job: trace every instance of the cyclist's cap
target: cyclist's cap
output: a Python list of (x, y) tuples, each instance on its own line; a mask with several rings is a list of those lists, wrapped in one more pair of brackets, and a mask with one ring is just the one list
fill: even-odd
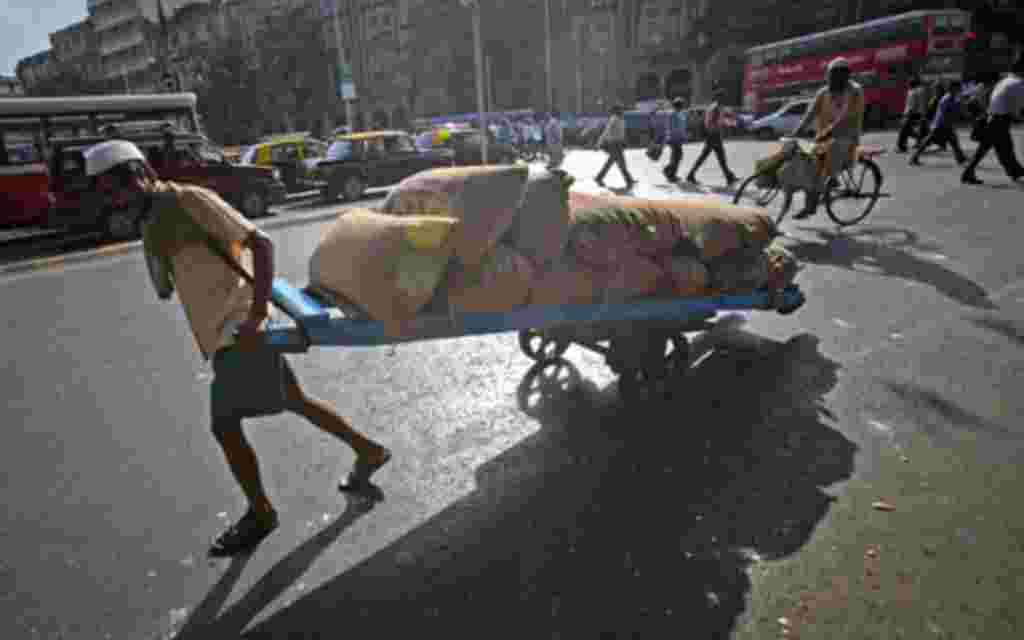
[(136, 145), (130, 142), (118, 140), (113, 140), (94, 145), (84, 152), (86, 175), (91, 176), (96, 176), (104, 173), (116, 166), (131, 161), (138, 161), (145, 162), (145, 157)]
[(840, 57), (834, 59), (828, 64), (827, 69), (828, 72), (839, 70), (844, 70), (849, 71), (850, 67), (849, 62), (846, 58)]

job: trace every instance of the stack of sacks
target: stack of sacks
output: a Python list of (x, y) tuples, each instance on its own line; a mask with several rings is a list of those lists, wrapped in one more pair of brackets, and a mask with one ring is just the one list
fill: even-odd
[(452, 239), (459, 223), (455, 218), (422, 216), (397, 217), (363, 209), (353, 209), (339, 217), (321, 240), (311, 258), (309, 265), (310, 283), (341, 295), (365, 310), (370, 317), (382, 321), (387, 335), (400, 336), (406, 332), (408, 322), (429, 302), (444, 279), (447, 267), (454, 254)]
[(796, 271), (796, 261), (785, 250), (771, 242), (778, 234), (773, 222), (759, 210), (709, 200), (678, 200), (664, 201), (573, 193), (570, 197), (571, 221), (566, 255), (559, 264), (540, 275), (530, 299), (535, 303), (552, 303), (558, 296), (557, 287), (570, 287), (572, 301), (615, 300), (637, 297), (678, 297), (747, 292), (763, 287), (782, 287), (792, 281)]

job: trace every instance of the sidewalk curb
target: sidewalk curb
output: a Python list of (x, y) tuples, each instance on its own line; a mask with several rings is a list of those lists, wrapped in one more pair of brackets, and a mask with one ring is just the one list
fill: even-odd
[[(0, 277), (62, 267), (98, 259), (124, 255), (141, 249), (142, 241), (133, 241), (62, 255), (11, 263), (6, 265), (0, 265)], [(264, 222), (257, 223), (260, 228), (267, 231), (334, 219), (348, 208), (346, 204), (337, 209), (304, 215), (277, 214)]]

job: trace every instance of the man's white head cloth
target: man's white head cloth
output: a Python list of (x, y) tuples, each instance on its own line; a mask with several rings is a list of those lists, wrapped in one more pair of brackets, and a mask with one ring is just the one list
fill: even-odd
[(827, 71), (830, 72), (838, 70), (844, 70), (849, 71), (850, 67), (849, 62), (846, 58), (839, 57), (834, 59), (829, 63), (827, 67)]
[(113, 140), (97, 144), (87, 149), (84, 153), (86, 173), (87, 176), (97, 176), (120, 164), (131, 161), (138, 161), (145, 162), (145, 157), (139, 148), (131, 142), (117, 140)]

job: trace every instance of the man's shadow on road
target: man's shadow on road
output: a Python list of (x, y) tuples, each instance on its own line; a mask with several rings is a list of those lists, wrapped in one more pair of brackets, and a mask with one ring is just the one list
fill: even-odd
[[(886, 277), (893, 277), (929, 285), (944, 295), (964, 305), (982, 309), (993, 309), (997, 306), (990, 299), (987, 291), (972, 280), (934, 261), (915, 255), (910, 251), (940, 253), (942, 247), (921, 241), (915, 232), (901, 228), (881, 227), (870, 227), (853, 230), (833, 230), (801, 225), (798, 230), (816, 237), (811, 241), (796, 239), (785, 246), (802, 262), (834, 266), (852, 271), (876, 273)], [(880, 241), (870, 241), (870, 239), (886, 237)]]
[(389, 546), (252, 628), (246, 638), (334, 637), (341, 631), (371, 631), (375, 637), (423, 636), (452, 637), (548, 637), (557, 630), (572, 637), (597, 637), (616, 632), (668, 638), (698, 633), (702, 638), (727, 638), (743, 610), (751, 585), (747, 571), (760, 558), (787, 557), (805, 544), (833, 501), (823, 488), (852, 476), (856, 446), (829, 424), (823, 398), (836, 384), (839, 365), (820, 354), (816, 340), (805, 336), (784, 344), (766, 340), (737, 344), (723, 343), (705, 353), (670, 398), (631, 406), (621, 402), (614, 384), (602, 389), (587, 381), (566, 361), (532, 367), (519, 388), (520, 403), (541, 429), (476, 469), (477, 488)]
[(175, 640), (192, 640), (239, 637), (246, 626), (304, 575), (316, 559), (336, 541), (346, 529), (372, 510), (374, 504), (372, 500), (351, 499), (347, 502), (346, 509), (334, 521), (283, 558), (272, 568), (238, 601), (225, 611), (220, 612), (252, 556), (244, 555), (233, 558), (225, 572), (208, 593), (204, 600), (195, 607), (177, 632), (173, 636)]

